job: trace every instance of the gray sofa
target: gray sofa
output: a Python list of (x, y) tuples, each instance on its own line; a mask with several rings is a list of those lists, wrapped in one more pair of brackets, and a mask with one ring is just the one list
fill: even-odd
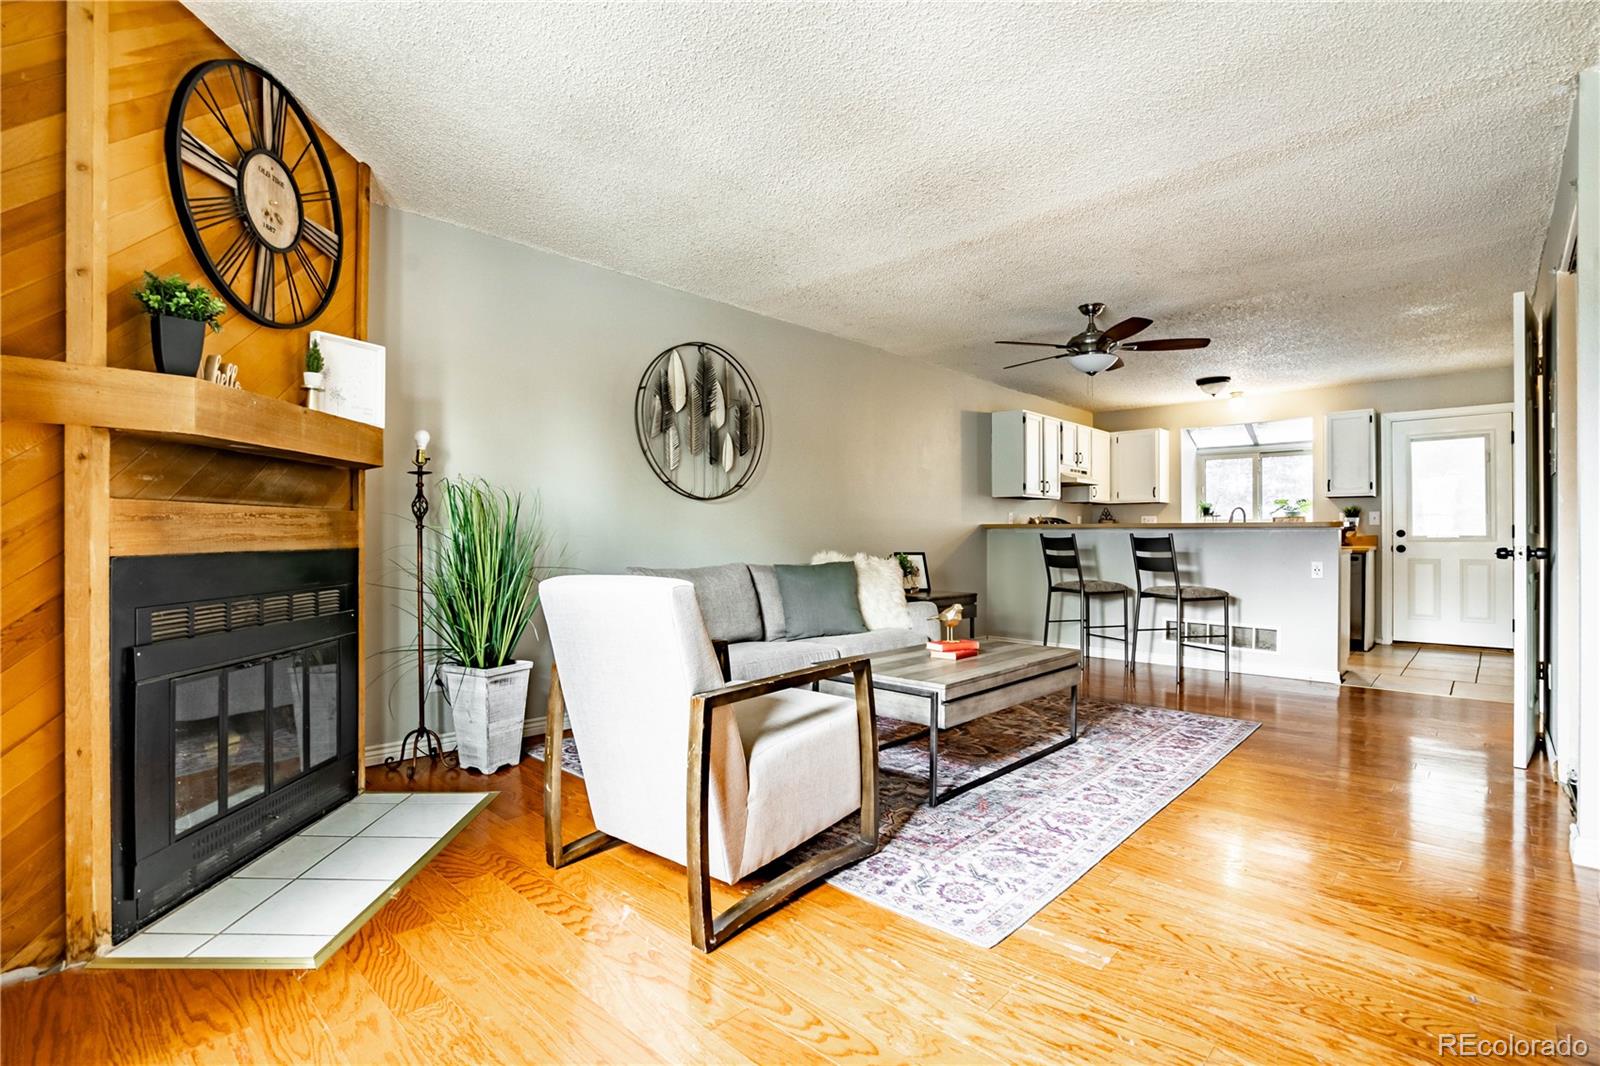
[(938, 636), (937, 607), (929, 602), (908, 602), (914, 626), (793, 640), (785, 639), (782, 600), (772, 566), (735, 563), (691, 569), (657, 569), (629, 567), (628, 574), (679, 578), (693, 583), (702, 615), (712, 640), (726, 642), (731, 682), (764, 677), (838, 658), (917, 645)]

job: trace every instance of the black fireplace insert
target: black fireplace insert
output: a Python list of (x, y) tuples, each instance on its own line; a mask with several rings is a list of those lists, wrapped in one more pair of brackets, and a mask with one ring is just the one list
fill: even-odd
[(351, 550), (116, 557), (111, 570), (113, 940), (120, 940), (357, 793), (357, 553)]

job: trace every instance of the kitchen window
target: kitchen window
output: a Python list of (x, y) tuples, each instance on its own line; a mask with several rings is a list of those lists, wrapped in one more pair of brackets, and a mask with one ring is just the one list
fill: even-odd
[(1313, 475), (1311, 445), (1311, 418), (1188, 429), (1189, 440), (1195, 445), (1196, 502), (1210, 502), (1216, 514), (1225, 518), (1240, 508), (1251, 521), (1269, 521), (1273, 516), (1278, 498), (1292, 502), (1313, 497)]

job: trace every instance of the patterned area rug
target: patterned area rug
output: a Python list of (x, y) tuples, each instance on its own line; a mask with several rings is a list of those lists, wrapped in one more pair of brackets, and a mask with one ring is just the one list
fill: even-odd
[[(879, 853), (830, 877), (833, 886), (976, 945), (991, 948), (1017, 929), (1245, 740), (1260, 723), (1086, 698), (1080, 704), (1078, 743), (930, 809), (926, 806), (927, 746), (923, 738), (880, 752), (883, 847)], [(1064, 694), (1033, 701), (941, 734), (940, 778), (942, 791), (1053, 742), (1066, 733), (1070, 698)], [(795, 857), (836, 844), (854, 829), (849, 818), (795, 853)], [(570, 738), (564, 743), (563, 768), (582, 776), (576, 750)], [(880, 718), (880, 736), (886, 740), (916, 727)], [(536, 741), (530, 755), (542, 758), (542, 741)]]

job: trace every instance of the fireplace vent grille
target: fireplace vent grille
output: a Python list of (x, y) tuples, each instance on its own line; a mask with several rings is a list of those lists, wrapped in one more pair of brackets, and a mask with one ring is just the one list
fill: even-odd
[(149, 608), (141, 612), (147, 619), (150, 643), (239, 630), (336, 614), (349, 609), (348, 586), (329, 586), (287, 593), (272, 593), (229, 600), (207, 600)]

